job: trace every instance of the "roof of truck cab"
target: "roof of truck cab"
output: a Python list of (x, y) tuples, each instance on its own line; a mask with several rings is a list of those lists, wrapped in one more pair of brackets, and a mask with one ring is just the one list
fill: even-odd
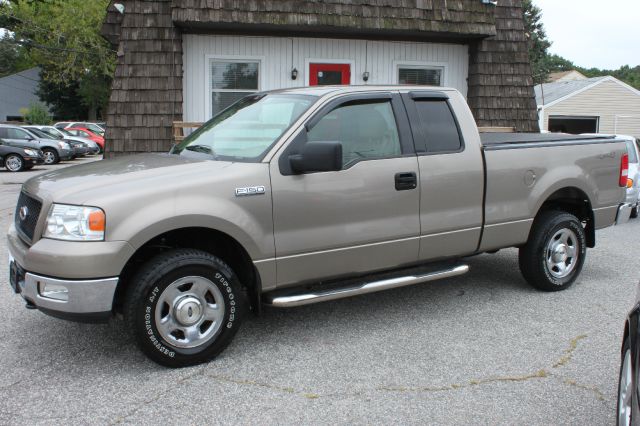
[(295, 88), (288, 88), (262, 92), (265, 93), (275, 93), (294, 94), (318, 96), (319, 97), (330, 94), (352, 93), (366, 91), (430, 91), (439, 92), (456, 90), (452, 88), (436, 86), (399, 85), (335, 85), (333, 86), (310, 86)]

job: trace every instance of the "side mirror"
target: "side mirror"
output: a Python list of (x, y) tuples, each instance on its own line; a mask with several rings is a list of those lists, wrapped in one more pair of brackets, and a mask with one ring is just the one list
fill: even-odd
[(316, 172), (337, 171), (342, 170), (342, 144), (337, 141), (322, 141), (320, 142), (308, 142), (303, 147), (300, 154), (290, 155), (289, 160), (292, 171), (297, 174)]

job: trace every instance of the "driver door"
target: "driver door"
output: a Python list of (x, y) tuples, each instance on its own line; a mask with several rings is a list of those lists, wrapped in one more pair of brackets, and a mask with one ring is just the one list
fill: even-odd
[[(392, 268), (417, 261), (419, 249), (419, 169), (406, 117), (399, 95), (378, 93), (349, 95), (331, 101), (310, 119), (289, 144), (276, 155), (270, 166), (271, 170), (277, 274), (277, 284), (281, 287)], [(301, 146), (311, 142), (336, 141), (342, 143), (342, 169), (338, 171), (294, 174), (289, 166), (289, 156), (299, 153)]]

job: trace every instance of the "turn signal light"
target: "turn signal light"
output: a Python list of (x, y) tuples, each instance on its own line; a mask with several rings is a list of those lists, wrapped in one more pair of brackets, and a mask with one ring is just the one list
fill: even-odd
[(88, 220), (89, 229), (92, 231), (105, 231), (105, 216), (104, 211), (98, 210), (90, 213)]
[(633, 180), (631, 179), (627, 179), (627, 183), (626, 187), (628, 188), (632, 188), (633, 186)]

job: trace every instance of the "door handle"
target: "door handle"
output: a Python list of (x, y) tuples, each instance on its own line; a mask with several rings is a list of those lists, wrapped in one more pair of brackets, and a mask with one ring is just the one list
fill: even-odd
[(411, 190), (417, 188), (417, 177), (415, 172), (403, 172), (395, 174), (395, 189), (399, 191), (406, 190)]

